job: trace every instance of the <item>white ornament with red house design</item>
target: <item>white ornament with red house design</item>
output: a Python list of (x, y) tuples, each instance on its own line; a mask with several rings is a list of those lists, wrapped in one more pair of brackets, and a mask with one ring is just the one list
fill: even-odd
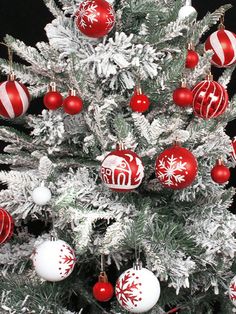
[(74, 252), (72, 248), (65, 242), (61, 240), (48, 240), (36, 247), (32, 255), (32, 259), (34, 267), (36, 272), (42, 279), (53, 282), (60, 281), (66, 278), (70, 275), (73, 270), (76, 260)]
[(229, 297), (231, 301), (234, 305), (235, 307), (236, 305), (236, 276), (231, 280), (229, 288)]
[(138, 269), (130, 268), (121, 275), (118, 280), (115, 289), (116, 297), (121, 306), (128, 311), (134, 313), (142, 313), (150, 310), (157, 302), (159, 298), (160, 294), (160, 285), (158, 280), (156, 276), (152, 272), (145, 268)]
[(102, 181), (110, 188), (117, 191), (129, 191), (134, 189), (138, 187), (141, 183), (143, 179), (144, 175), (144, 168), (141, 160), (136, 153), (129, 150), (117, 150), (112, 152), (104, 159), (102, 163), (100, 172)]

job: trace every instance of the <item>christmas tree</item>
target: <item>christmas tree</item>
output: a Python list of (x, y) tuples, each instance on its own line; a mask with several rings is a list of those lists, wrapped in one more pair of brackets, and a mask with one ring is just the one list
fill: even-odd
[[(9, 166), (8, 170), (0, 172), (0, 181), (6, 186), (0, 193), (0, 215), (1, 313), (81, 313), (148, 313), (152, 314), (171, 313), (214, 313), (216, 305), (221, 313), (232, 313), (236, 304), (236, 279), (231, 281), (234, 276), (236, 217), (229, 210), (233, 200), (234, 188), (225, 188), (230, 176), (229, 168), (235, 166), (236, 158), (231, 140), (225, 132), (226, 124), (236, 118), (236, 96), (228, 98), (227, 90), (236, 62), (236, 40), (233, 32), (224, 28), (224, 15), (233, 6), (226, 4), (199, 20), (191, 1), (173, 0), (59, 0), (43, 0), (55, 18), (45, 28), (49, 42), (38, 42), (36, 47), (30, 47), (10, 35), (6, 36), (4, 42), (9, 53), (8, 60), (0, 59), (0, 71), (9, 78), (0, 85), (0, 114), (3, 119), (0, 129), (0, 139), (6, 143), (0, 158), (0, 164)], [(45, 109), (38, 115), (26, 113), (32, 98), (42, 97)], [(214, 67), (222, 68), (219, 77), (213, 77)], [(206, 41), (203, 36), (215, 25), (219, 27), (213, 30)], [(14, 55), (18, 55), (23, 62), (14, 62)]]

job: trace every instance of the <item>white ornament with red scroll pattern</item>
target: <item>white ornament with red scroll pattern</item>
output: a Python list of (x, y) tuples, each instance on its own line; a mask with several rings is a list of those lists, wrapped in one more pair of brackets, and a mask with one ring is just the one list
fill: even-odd
[(51, 239), (53, 240), (47, 240), (45, 241), (37, 247), (35, 249), (32, 255), (32, 259), (35, 270), (38, 276), (39, 276), (43, 279), (48, 281), (55, 282), (63, 280), (69, 276), (72, 272), (76, 261), (75, 255), (73, 249), (65, 242), (61, 240), (57, 240)]
[(119, 303), (123, 308), (132, 313), (143, 313), (148, 311), (154, 307), (158, 300), (160, 295), (160, 285), (158, 280), (156, 276), (152, 272), (147, 269), (142, 267), (141, 263), (136, 263), (133, 268), (126, 270), (118, 279), (116, 284), (115, 291), (116, 297)]
[(234, 306), (236, 306), (236, 275), (231, 281), (229, 287), (229, 297)]

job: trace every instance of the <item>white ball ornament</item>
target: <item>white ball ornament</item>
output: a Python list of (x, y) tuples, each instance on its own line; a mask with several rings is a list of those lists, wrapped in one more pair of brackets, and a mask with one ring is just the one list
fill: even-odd
[(65, 242), (61, 240), (48, 240), (37, 246), (32, 255), (32, 259), (35, 270), (38, 276), (39, 276), (43, 279), (48, 281), (55, 282), (63, 280), (69, 276), (72, 272), (76, 261), (75, 255), (73, 249)]
[(128, 311), (132, 313), (144, 313), (152, 309), (157, 302), (159, 298), (160, 294), (160, 285), (158, 280), (156, 276), (152, 272), (145, 268), (140, 265), (135, 265), (134, 267), (127, 270), (118, 278), (115, 289), (116, 293), (116, 297), (121, 306)]
[(229, 287), (229, 297), (234, 306), (236, 306), (236, 275), (231, 281)]
[(48, 188), (44, 186), (41, 186), (34, 189), (31, 195), (33, 200), (35, 204), (42, 206), (47, 204), (51, 199), (51, 192)]
[(196, 17), (197, 16), (197, 12), (193, 6), (192, 5), (192, 1), (190, 0), (186, 0), (186, 4), (179, 10), (178, 17), (179, 20), (184, 20), (192, 17)]

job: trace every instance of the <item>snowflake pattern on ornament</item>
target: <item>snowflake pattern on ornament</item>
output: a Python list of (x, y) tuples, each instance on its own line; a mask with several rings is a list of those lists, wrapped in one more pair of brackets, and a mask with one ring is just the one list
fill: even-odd
[(86, 18), (90, 23), (98, 22), (97, 17), (97, 6), (94, 1), (88, 0), (81, 3), (79, 11), (78, 11), (79, 23), (82, 28), (86, 28), (88, 26), (86, 22)]
[(130, 310), (131, 310), (138, 306), (138, 303), (142, 301), (142, 291), (140, 291), (140, 287), (143, 285), (139, 282), (139, 277), (135, 273), (131, 271), (127, 271), (126, 274), (119, 279), (116, 284), (116, 296), (120, 303), (125, 309)]
[(74, 252), (70, 247), (64, 244), (62, 246), (63, 248), (59, 251), (61, 251), (61, 255), (59, 255), (60, 260), (59, 261), (60, 266), (59, 269), (61, 278), (64, 278), (68, 276), (72, 271), (74, 267), (74, 264), (76, 260)]
[(177, 186), (178, 183), (185, 182), (186, 178), (184, 177), (189, 174), (186, 170), (186, 162), (182, 162), (183, 157), (176, 158), (174, 155), (169, 156), (171, 157), (165, 156), (164, 158), (160, 159), (157, 168), (158, 168), (157, 175), (160, 181), (165, 185), (169, 187), (173, 186)]
[(230, 295), (229, 293), (230, 299), (231, 301), (235, 302), (236, 300), (236, 283), (233, 281), (230, 285), (229, 289)]

